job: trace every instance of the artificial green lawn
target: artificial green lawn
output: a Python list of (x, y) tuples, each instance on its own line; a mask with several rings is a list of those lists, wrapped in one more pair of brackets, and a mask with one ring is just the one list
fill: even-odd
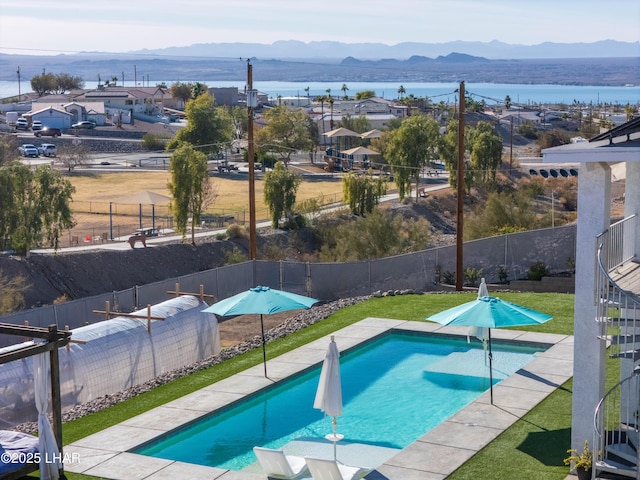
[[(565, 478), (569, 471), (562, 461), (570, 444), (571, 410), (571, 379), (449, 477), (454, 480), (467, 479), (496, 479), (536, 478), (552, 480)], [(452, 293), (393, 296), (371, 299), (340, 310), (326, 319), (266, 345), (268, 358), (274, 357), (368, 317), (389, 318), (402, 320), (423, 321), (427, 316), (475, 299), (478, 293)], [(116, 424), (262, 362), (262, 349), (255, 349), (247, 353), (157, 388), (102, 411), (63, 425), (63, 442), (67, 444)], [(538, 326), (518, 328), (522, 330), (573, 335), (574, 296), (570, 294), (536, 293), (492, 293), (502, 299), (552, 315), (553, 320)], [(67, 473), (67, 479), (92, 479), (97, 477)]]

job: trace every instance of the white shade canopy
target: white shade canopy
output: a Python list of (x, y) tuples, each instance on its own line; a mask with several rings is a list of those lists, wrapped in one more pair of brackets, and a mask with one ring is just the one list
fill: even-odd
[(365, 147), (359, 146), (360, 147), (356, 147), (346, 150), (345, 150), (340, 153), (347, 155), (380, 155), (380, 153), (372, 150)]

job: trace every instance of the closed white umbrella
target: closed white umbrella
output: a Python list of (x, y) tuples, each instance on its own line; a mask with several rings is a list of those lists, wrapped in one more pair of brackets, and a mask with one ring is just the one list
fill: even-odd
[(323, 364), (313, 407), (319, 409), (327, 415), (333, 417), (332, 422), (333, 433), (325, 437), (334, 442), (334, 460), (336, 457), (336, 443), (343, 438), (343, 435), (337, 434), (337, 421), (336, 417), (342, 415), (342, 396), (339, 357), (339, 351), (333, 336), (332, 336)]

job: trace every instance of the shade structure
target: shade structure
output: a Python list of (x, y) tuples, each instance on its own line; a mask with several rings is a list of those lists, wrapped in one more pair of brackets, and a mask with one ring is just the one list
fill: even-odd
[(342, 127), (326, 132), (322, 135), (332, 138), (333, 137), (360, 137), (360, 134), (356, 132), (343, 127)]
[(333, 336), (332, 336), (324, 359), (313, 407), (319, 409), (327, 415), (332, 417), (332, 433), (326, 437), (334, 442), (334, 460), (336, 456), (336, 443), (343, 437), (337, 433), (337, 417), (342, 414), (342, 395), (339, 356), (339, 351), (337, 345)]
[(145, 191), (125, 196), (116, 199), (117, 203), (130, 204), (157, 205), (165, 205), (171, 202), (171, 198), (168, 196), (160, 194), (150, 191)]
[(380, 155), (380, 153), (365, 147), (359, 146), (354, 148), (353, 148), (340, 152), (346, 155)]
[(209, 313), (213, 313), (220, 316), (234, 316), (248, 314), (260, 314), (264, 368), (265, 377), (267, 376), (266, 359), (266, 353), (263, 314), (270, 314), (299, 309), (307, 309), (320, 300), (263, 286), (259, 286), (250, 289), (218, 302), (203, 310), (203, 312)]
[(541, 324), (551, 319), (552, 316), (487, 295), (479, 297), (475, 300), (444, 311), (426, 318), (428, 320), (448, 326), (460, 326), (483, 327), (488, 328), (489, 360), (491, 403), (493, 404), (491, 335), (490, 329)]
[(373, 130), (368, 131), (361, 134), (361, 138), (365, 139), (378, 138), (382, 136), (382, 132), (381, 131), (377, 129), (373, 129)]

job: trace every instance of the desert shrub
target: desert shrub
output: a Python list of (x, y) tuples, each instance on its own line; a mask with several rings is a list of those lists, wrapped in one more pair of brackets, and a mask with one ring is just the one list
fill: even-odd
[(142, 143), (143, 148), (150, 150), (164, 150), (167, 142), (168, 138), (156, 134), (148, 133), (143, 136)]
[(216, 240), (223, 240), (227, 238), (227, 233), (225, 232), (220, 232), (215, 235)]
[(230, 224), (226, 231), (226, 234), (229, 239), (242, 238), (249, 238), (249, 234), (245, 226), (235, 223), (234, 224)]
[(386, 257), (425, 249), (428, 245), (431, 238), (427, 222), (420, 220), (405, 220), (400, 216), (394, 216), (392, 212), (386, 209), (376, 208), (369, 215), (339, 224), (320, 233), (323, 237), (324, 243), (320, 252), (320, 261), (350, 261)]
[(27, 284), (25, 278), (21, 276), (16, 277), (11, 279), (4, 275), (0, 269), (0, 314), (4, 314), (11, 313), (18, 310), (25, 305), (24, 294), (27, 288)]
[(471, 267), (467, 267), (465, 271), (465, 278), (466, 282), (472, 286), (476, 286), (478, 281), (481, 277), (483, 272), (483, 269), (476, 269)]
[(238, 248), (234, 246), (233, 250), (225, 252), (225, 258), (227, 264), (233, 264), (240, 263), (244, 262), (248, 260), (248, 256)]
[(500, 282), (502, 283), (506, 283), (508, 278), (508, 270), (506, 266), (501, 264), (498, 268), (498, 277)]
[(442, 275), (442, 283), (449, 285), (453, 285), (456, 283), (455, 272), (445, 271)]
[(537, 281), (541, 280), (543, 276), (548, 276), (550, 272), (546, 265), (542, 261), (537, 261), (530, 266), (527, 275), (527, 279)]

